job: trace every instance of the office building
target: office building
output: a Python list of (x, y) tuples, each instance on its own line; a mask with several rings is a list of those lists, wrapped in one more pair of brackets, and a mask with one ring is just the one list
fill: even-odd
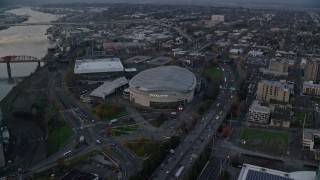
[(225, 16), (223, 15), (212, 15), (211, 20), (211, 21), (216, 22), (224, 22), (225, 20)]

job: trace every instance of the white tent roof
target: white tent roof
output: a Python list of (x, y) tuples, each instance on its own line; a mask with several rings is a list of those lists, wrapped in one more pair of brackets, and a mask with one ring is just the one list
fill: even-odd
[(101, 97), (99, 98), (104, 98), (114, 92), (114, 90), (118, 88), (127, 84), (128, 84), (128, 80), (123, 76), (119, 78), (114, 80), (115, 81), (106, 82), (93, 91), (90, 95), (90, 96)]

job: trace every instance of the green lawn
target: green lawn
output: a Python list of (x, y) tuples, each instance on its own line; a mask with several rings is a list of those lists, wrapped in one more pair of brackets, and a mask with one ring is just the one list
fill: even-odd
[(130, 132), (138, 130), (139, 126), (136, 124), (132, 124), (134, 125), (126, 125), (120, 126), (116, 126), (112, 128), (115, 136), (119, 136), (129, 134)]
[(53, 106), (51, 109), (52, 114), (53, 113), (55, 113), (59, 112), (59, 109), (57, 107)]
[(100, 104), (98, 105), (97, 105), (93, 111), (93, 112), (98, 119), (102, 121), (108, 121), (122, 117), (128, 115), (128, 114), (126, 111), (125, 107), (121, 106), (122, 105), (110, 104)]
[[(301, 112), (297, 115), (297, 119), (299, 122), (300, 126), (302, 126), (304, 121), (304, 118), (305, 120), (305, 124), (306, 126), (310, 126), (310, 125), (312, 126), (314, 122), (313, 121), (312, 114), (310, 113), (305, 112)], [(305, 119), (305, 116), (307, 118)]]
[(152, 126), (156, 127), (160, 127), (165, 121), (162, 122), (155, 119), (148, 121)]
[(241, 139), (239, 143), (240, 146), (254, 151), (259, 151), (272, 154), (281, 155), (285, 154), (288, 148), (289, 136), (288, 134), (274, 131), (270, 131), (251, 129), (246, 129), (244, 130), (243, 130), (241, 135)]
[(118, 112), (120, 113), (115, 113), (110, 115), (110, 116), (102, 118), (99, 120), (106, 121), (110, 121), (114, 119), (120, 118), (125, 116), (129, 114), (126, 112)]
[(152, 154), (157, 152), (160, 146), (160, 144), (151, 140), (145, 139), (141, 140), (137, 140), (128, 142), (125, 142), (125, 146), (135, 153), (138, 157), (143, 157), (148, 156)]
[(221, 80), (219, 79), (223, 79), (222, 78), (221, 72), (219, 67), (213, 67), (212, 69), (212, 73), (213, 77), (216, 77), (214, 78)]
[(66, 166), (69, 168), (73, 168), (75, 166), (83, 163), (87, 163), (88, 162), (90, 157), (98, 152), (96, 151), (93, 151), (89, 152), (83, 155), (79, 156), (76, 157), (67, 162), (66, 161)]
[(47, 143), (47, 157), (55, 153), (56, 152), (65, 145), (68, 140), (74, 135), (74, 131), (69, 127), (67, 123), (63, 123), (62, 125), (50, 132), (49, 133)]

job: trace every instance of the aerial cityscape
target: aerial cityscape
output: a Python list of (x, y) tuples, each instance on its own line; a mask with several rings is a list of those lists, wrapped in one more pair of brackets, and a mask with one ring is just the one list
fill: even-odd
[(192, 180), (320, 180), (320, 4), (313, 0), (288, 2), (284, 1), (266, 3), (258, 0), (238, 1), (194, 2), (166, 1), (80, 2), (59, 1), (55, 2), (23, 1), (14, 0), (0, 3), (0, 179), (23, 179), (96, 180), (100, 179), (115, 180), (167, 180), (171, 179)]

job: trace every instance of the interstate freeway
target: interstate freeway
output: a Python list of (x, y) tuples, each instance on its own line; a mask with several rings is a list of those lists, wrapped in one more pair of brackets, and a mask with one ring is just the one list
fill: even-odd
[(180, 146), (175, 149), (175, 153), (169, 155), (153, 174), (150, 179), (160, 180), (169, 179), (176, 179), (175, 174), (178, 171), (179, 167), (184, 166), (184, 169), (178, 179), (183, 179), (187, 174), (190, 170), (196, 159), (204, 149), (207, 144), (212, 140), (222, 122), (225, 118), (230, 107), (232, 103), (233, 97), (236, 94), (228, 90), (235, 85), (235, 83), (232, 72), (231, 68), (225, 64), (221, 64), (220, 67), (222, 73), (225, 78), (225, 82), (219, 93), (218, 98), (212, 105), (206, 114), (202, 118), (193, 128), (193, 129), (183, 141), (182, 141)]

